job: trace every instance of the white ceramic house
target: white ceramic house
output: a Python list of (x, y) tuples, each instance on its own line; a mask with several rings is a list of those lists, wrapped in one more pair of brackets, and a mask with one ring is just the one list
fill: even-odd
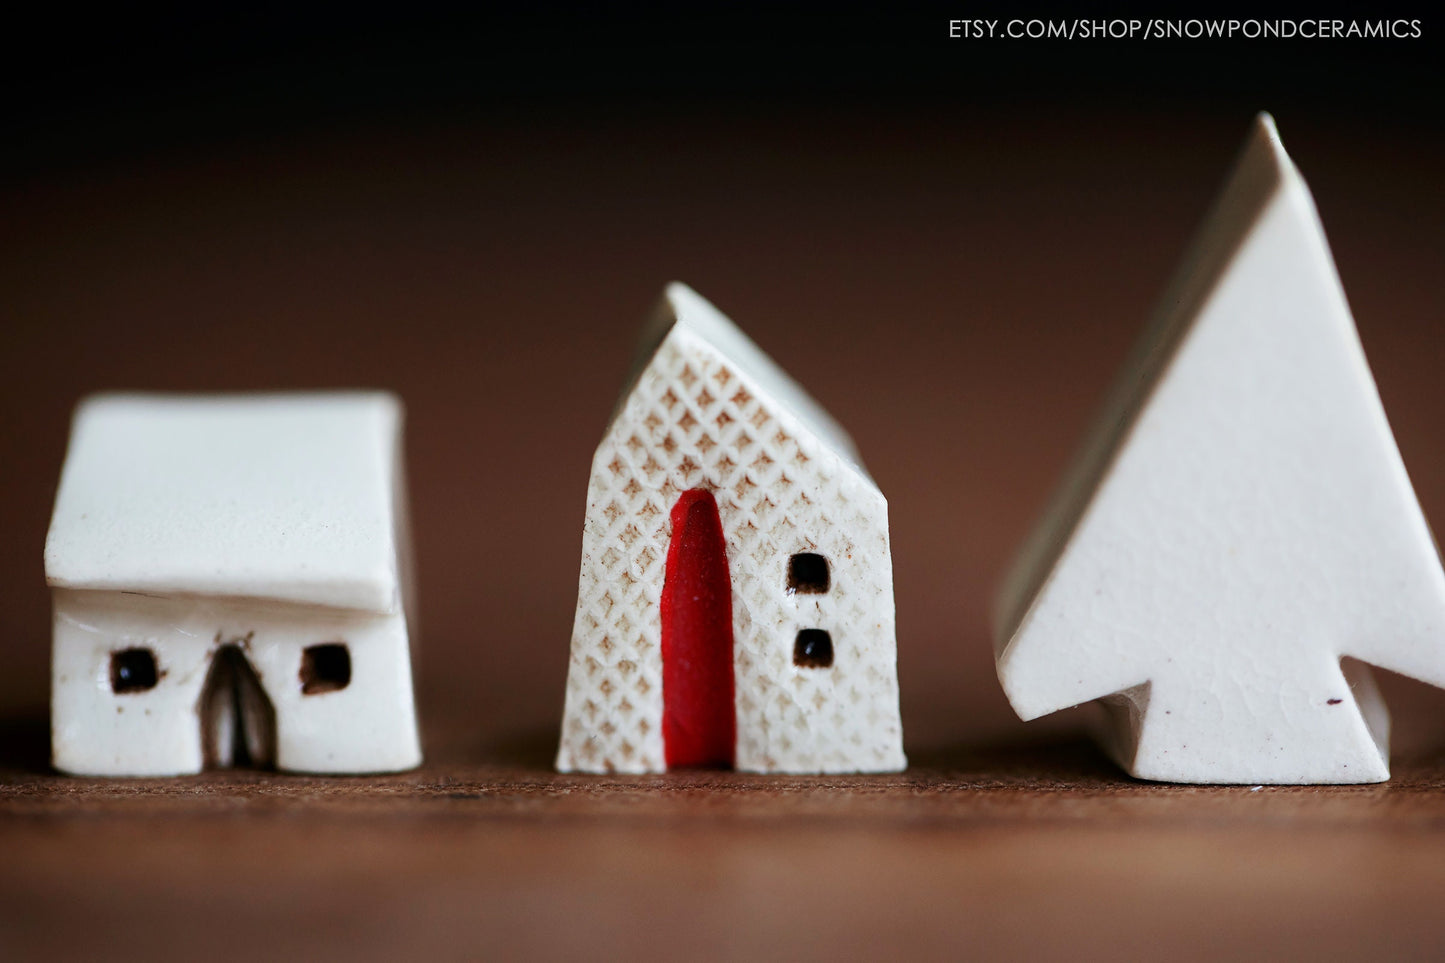
[(78, 408), (45, 551), (46, 574), (54, 599), (52, 720), (54, 765), (74, 774), (129, 776), (193, 773), (207, 767), (245, 764), (319, 773), (395, 771), (421, 762), (409, 652), (409, 555), (398, 401), (378, 392), (277, 395), (195, 396), (110, 395), (90, 398)]
[(1121, 764), (1139, 778), (1192, 783), (1361, 783), (1388, 779), (1388, 716), (1363, 662), (1445, 686), (1445, 574), (1378, 397), (1311, 196), (1267, 116), (1263, 116), (1075, 465), (1003, 587), (998, 605), (997, 668), (1004, 690), (1020, 717), (1029, 719), (1102, 697), (1109, 708), (1108, 744)]
[(840, 427), (728, 319), (689, 288), (672, 283), (645, 335), (634, 372), (592, 462), (558, 769), (567, 771), (646, 773), (702, 764), (765, 772), (890, 771), (904, 767), (897, 683), (893, 588), (886, 502)]

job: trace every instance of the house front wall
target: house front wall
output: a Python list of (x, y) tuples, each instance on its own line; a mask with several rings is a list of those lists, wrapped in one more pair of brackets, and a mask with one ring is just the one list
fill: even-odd
[[(725, 535), (732, 591), (737, 738), (735, 767), (748, 771), (817, 772), (888, 771), (904, 766), (898, 705), (892, 572), (885, 501), (874, 485), (785, 411), (773, 409), (749, 379), (688, 330), (676, 327), (664, 340), (596, 452), (589, 489), (578, 600), (558, 768), (564, 770), (640, 772), (665, 770), (662, 739), (663, 700), (659, 610), (673, 507), (682, 491), (699, 488), (714, 494)], [(829, 562), (829, 588), (823, 593), (801, 594), (788, 591), (788, 562), (795, 553), (817, 553)], [(835, 657), (829, 667), (799, 666), (793, 661), (796, 637), (803, 628), (828, 631)]]
[[(403, 614), (379, 615), (264, 601), (203, 598), (163, 598), (119, 592), (57, 590), (54, 595), (54, 647), (52, 687), (53, 762), (65, 772), (99, 775), (170, 775), (200, 771), (204, 764), (200, 702), (213, 655), (223, 644), (238, 644), (257, 676), (276, 714), (276, 764), (280, 769), (311, 772), (391, 771), (413, 767), (421, 762), (406, 628)], [(306, 693), (302, 681), (303, 651), (310, 645), (345, 643), (351, 672), (345, 688)], [(112, 657), (131, 648), (153, 652), (158, 675), (153, 687), (117, 693), (112, 685)]]

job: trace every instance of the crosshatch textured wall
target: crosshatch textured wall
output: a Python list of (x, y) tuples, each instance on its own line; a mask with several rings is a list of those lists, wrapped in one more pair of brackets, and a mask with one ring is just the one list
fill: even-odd
[[(593, 463), (582, 544), (582, 567), (559, 763), (568, 769), (629, 772), (665, 770), (662, 734), (663, 697), (659, 605), (672, 529), (668, 514), (682, 491), (701, 487), (715, 494), (725, 538), (732, 586), (737, 768), (753, 771), (886, 771), (902, 767), (886, 501), (863, 475), (726, 356), (695, 334), (679, 328), (664, 339), (603, 440)], [(831, 584), (827, 593), (798, 595), (788, 591), (788, 559), (801, 552), (816, 552), (831, 560)], [(794, 666), (793, 649), (798, 630), (821, 626), (832, 633), (837, 660), (826, 670)]]

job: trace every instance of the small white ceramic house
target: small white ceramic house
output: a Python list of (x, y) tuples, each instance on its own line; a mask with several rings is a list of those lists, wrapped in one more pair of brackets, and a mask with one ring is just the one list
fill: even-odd
[(197, 396), (112, 395), (89, 398), (77, 411), (45, 551), (45, 566), (54, 601), (52, 717), (54, 765), (69, 773), (113, 776), (173, 775), (235, 763), (317, 773), (396, 771), (421, 762), (409, 652), (409, 555), (398, 401), (378, 392), (277, 395)]
[(586, 508), (580, 580), (557, 768), (566, 771), (642, 773), (702, 765), (765, 772), (896, 771), (904, 766), (897, 682), (893, 588), (886, 502), (840, 427), (728, 319), (686, 286), (673, 283), (644, 337), (636, 366), (593, 461)]
[(1003, 587), (998, 606), (997, 668), (1006, 695), (1024, 720), (1103, 697), (1111, 720), (1106, 741), (1122, 766), (1140, 778), (1191, 783), (1363, 783), (1388, 779), (1388, 716), (1363, 662), (1445, 686), (1445, 574), (1385, 416), (1308, 189), (1282, 147), (1271, 118), (1262, 115), (1228, 182), (1075, 465)]

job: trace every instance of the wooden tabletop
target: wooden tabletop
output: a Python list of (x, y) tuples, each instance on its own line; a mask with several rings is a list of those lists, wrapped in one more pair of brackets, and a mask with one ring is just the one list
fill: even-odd
[(548, 770), (553, 734), (459, 756), (441, 754), (416, 773), (385, 777), (329, 779), (244, 773), (162, 780), (94, 781), (6, 771), (0, 794), (0, 898), (6, 946), (19, 957), (349, 956), (384, 959), (443, 957), (844, 958), (1078, 957), (1261, 958), (1277, 954), (1316, 958), (1438, 958), (1445, 877), (1445, 757), (1400, 763), (1391, 784), (1367, 787), (1181, 787), (1131, 783), (1082, 740), (992, 745), (921, 756), (903, 775), (818, 778), (694, 773), (638, 778), (560, 776)]
[[(1371, 788), (1204, 788), (1131, 782), (1082, 736), (1085, 709), (1022, 725), (1004, 702), (993, 674), (988, 609), (994, 583), (1068, 459), (1249, 126), (1248, 113), (859, 111), (564, 114), (326, 129), (30, 172), (0, 191), (0, 280), (6, 344), (0, 355), (0, 653), (0, 957), (623, 957), (1168, 956), (1439, 957), (1445, 921), (1445, 694), (1394, 676), (1382, 680), (1395, 720), (1394, 780)], [(391, 387), (406, 399), (422, 625), (415, 655), (428, 763), (417, 772), (370, 779), (227, 773), (169, 780), (82, 781), (47, 770), (48, 603), (40, 556), (72, 407), (83, 393), (110, 388), (205, 390), (344, 386)], [(675, 277), (716, 301), (848, 427), (891, 505), (907, 772), (852, 779), (689, 774), (633, 779), (560, 776), (550, 771), (565, 678), (587, 468), (649, 303)], [(1445, 523), (1445, 436), (1442, 139), (1436, 130), (1324, 113), (1277, 117), (1284, 142), (1311, 184), (1407, 467), (1437, 532)]]

